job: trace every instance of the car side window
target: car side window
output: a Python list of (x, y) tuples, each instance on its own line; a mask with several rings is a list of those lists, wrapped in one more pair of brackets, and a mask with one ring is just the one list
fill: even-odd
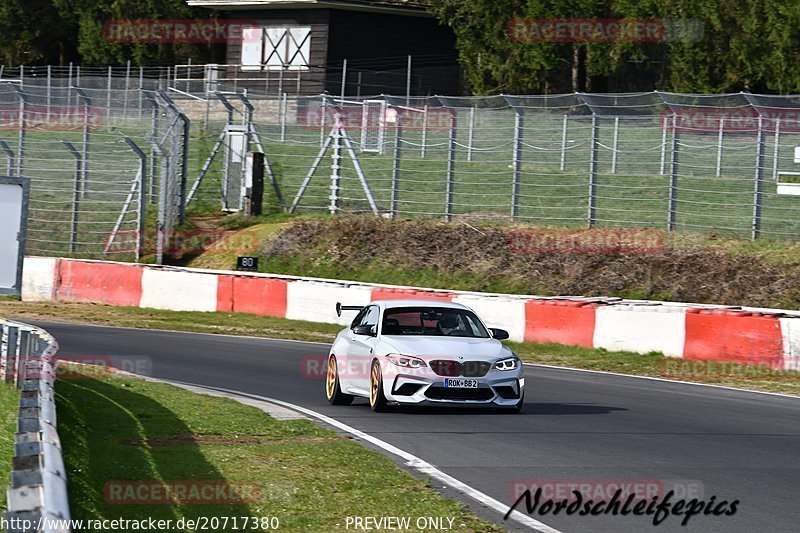
[(364, 318), (369, 310), (369, 309), (370, 308), (366, 307), (359, 311), (359, 312), (353, 320), (350, 325), (350, 329), (352, 329), (356, 327), (357, 326), (362, 324)]
[(378, 320), (379, 310), (377, 306), (369, 306), (366, 314), (362, 321), (362, 325), (377, 326)]

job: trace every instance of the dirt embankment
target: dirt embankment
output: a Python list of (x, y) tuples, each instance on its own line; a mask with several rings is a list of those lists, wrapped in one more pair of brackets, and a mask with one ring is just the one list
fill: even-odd
[(675, 242), (659, 231), (599, 230), (538, 230), (491, 226), (474, 226), (459, 222), (389, 221), (378, 219), (354, 217), (297, 222), (262, 244), (260, 252), (266, 270), (295, 274), (458, 289), (548, 295), (594, 295), (752, 306), (800, 308), (800, 262), (770, 262), (762, 257), (700, 245)]

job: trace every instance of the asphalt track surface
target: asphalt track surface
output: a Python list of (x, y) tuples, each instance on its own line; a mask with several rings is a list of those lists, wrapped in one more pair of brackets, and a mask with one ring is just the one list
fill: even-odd
[[(454, 477), (500, 501), (511, 505), (515, 483), (558, 482), (562, 488), (573, 482), (591, 483), (594, 487), (617, 482), (636, 482), (682, 487), (705, 500), (740, 500), (735, 516), (696, 515), (682, 528), (681, 517), (671, 516), (655, 527), (651, 516), (571, 516), (533, 513), (532, 517), (562, 532), (696, 531), (787, 532), (800, 530), (800, 399), (603, 374), (526, 366), (527, 392), (524, 413), (517, 415), (458, 410), (409, 410), (380, 414), (372, 413), (364, 400), (347, 407), (330, 406), (325, 399), (323, 378), (309, 376), (308, 358), (320, 361), (327, 353), (327, 346), (320, 344), (238, 337), (48, 323), (39, 323), (58, 339), (61, 356), (145, 356), (152, 364), (153, 377), (226, 389), (282, 400), (322, 413), (420, 457)], [(466, 496), (461, 499), (472, 508), (514, 531), (520, 526), (480, 507)]]

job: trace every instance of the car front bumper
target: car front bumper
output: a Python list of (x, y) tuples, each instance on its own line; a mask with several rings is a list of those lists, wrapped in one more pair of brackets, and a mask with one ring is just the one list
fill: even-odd
[(516, 407), (523, 395), (526, 380), (521, 369), (503, 371), (492, 369), (483, 377), (467, 378), (453, 377), (457, 379), (472, 379), (477, 381), (477, 388), (445, 387), (445, 377), (436, 375), (430, 369), (416, 370), (405, 374), (401, 368), (394, 371), (384, 372), (384, 394), (388, 402), (403, 405), (501, 407)]

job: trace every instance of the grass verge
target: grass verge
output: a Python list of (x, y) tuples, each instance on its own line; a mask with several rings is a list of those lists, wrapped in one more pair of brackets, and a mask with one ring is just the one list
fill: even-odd
[(6, 492), (12, 469), (12, 459), (14, 455), (14, 437), (17, 427), (19, 400), (19, 393), (13, 384), (0, 382), (0, 480), (4, 480), (0, 484), (0, 511), (7, 511)]
[[(332, 531), (343, 528), (346, 516), (386, 515), (391, 516), (450, 516), (457, 531), (503, 532), (502, 528), (473, 516), (462, 504), (440, 497), (427, 483), (399, 470), (392, 460), (307, 420), (277, 421), (257, 409), (231, 400), (194, 394), (170, 385), (116, 374), (104, 375), (87, 366), (85, 373), (56, 381), (59, 430), (63, 445), (73, 519), (141, 519), (145, 517), (173, 521), (170, 530), (188, 530), (192, 528), (175, 528), (176, 520), (185, 519), (238, 517), (239, 523), (276, 516), (283, 531)], [(167, 486), (177, 491), (194, 483), (233, 488), (224, 495), (203, 493), (191, 502), (153, 503), (149, 487)], [(128, 491), (130, 481), (149, 489)], [(237, 491), (247, 496), (242, 501), (229, 497)], [(234, 530), (221, 525), (214, 530)]]
[[(331, 342), (341, 326), (233, 313), (180, 312), (86, 304), (39, 302), (22, 302), (9, 299), (0, 299), (0, 315), (22, 319), (63, 321), (124, 327), (133, 327), (209, 333), (218, 333), (325, 342)], [(726, 363), (691, 361), (669, 358), (657, 353), (643, 355), (629, 352), (616, 352), (555, 344), (507, 343), (525, 361), (533, 363), (695, 382), (795, 395), (800, 396), (800, 373)]]

